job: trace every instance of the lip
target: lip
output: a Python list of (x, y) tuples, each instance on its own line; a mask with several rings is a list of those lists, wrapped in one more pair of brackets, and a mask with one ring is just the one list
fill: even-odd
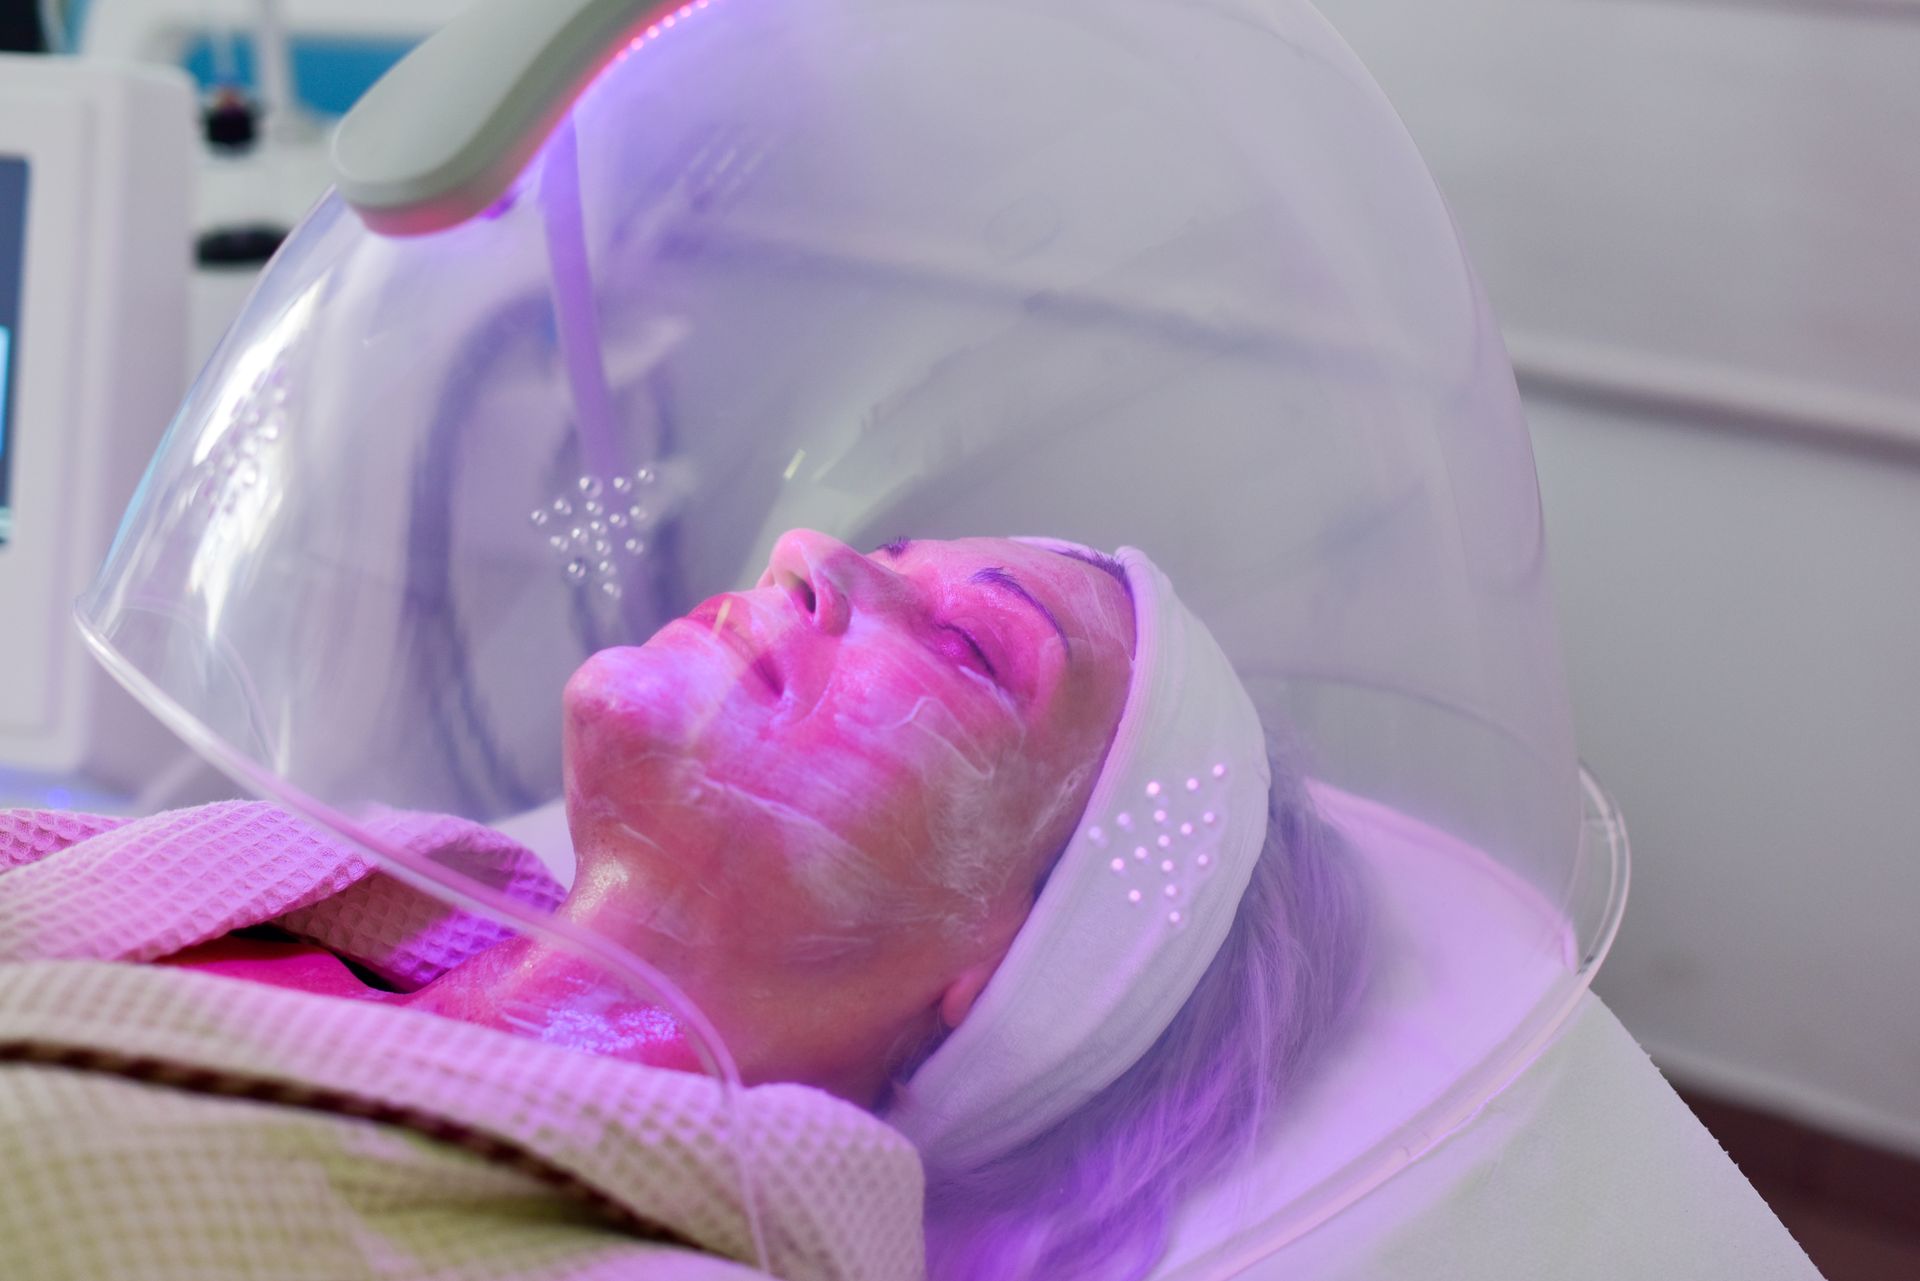
[(786, 691), (781, 671), (773, 659), (771, 647), (761, 638), (752, 605), (738, 593), (723, 593), (705, 600), (678, 620), (691, 624), (741, 660), (747, 673), (776, 700), (783, 698)]

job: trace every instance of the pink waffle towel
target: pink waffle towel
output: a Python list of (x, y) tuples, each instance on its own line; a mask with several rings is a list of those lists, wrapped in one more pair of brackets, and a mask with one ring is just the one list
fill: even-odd
[[(508, 936), (505, 926), (455, 909), (383, 872), (360, 850), (265, 802), (234, 801), (130, 819), (36, 810), (0, 810), (0, 961), (83, 959), (141, 961), (155, 959), (246, 926), (272, 923), (365, 967), (402, 990), (413, 990)], [(485, 826), (446, 816), (393, 812), (369, 821), (372, 832), (410, 851), (429, 855), (544, 911), (558, 905), (563, 889), (534, 854)]]

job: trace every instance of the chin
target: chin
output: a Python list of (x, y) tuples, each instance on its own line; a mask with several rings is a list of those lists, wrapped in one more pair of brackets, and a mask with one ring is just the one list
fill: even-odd
[(589, 658), (570, 678), (563, 693), (564, 740), (570, 771), (618, 768), (638, 756), (661, 750), (684, 750), (690, 739), (696, 709), (709, 697), (698, 672), (642, 647), (603, 650)]
[(637, 789), (658, 788), (673, 771), (727, 752), (724, 743), (739, 735), (752, 736), (757, 732), (754, 709), (740, 696), (738, 666), (694, 633), (676, 636), (671, 628), (641, 647), (613, 648), (592, 655), (570, 678), (563, 694), (564, 748), (570, 802), (589, 798), (616, 799)]

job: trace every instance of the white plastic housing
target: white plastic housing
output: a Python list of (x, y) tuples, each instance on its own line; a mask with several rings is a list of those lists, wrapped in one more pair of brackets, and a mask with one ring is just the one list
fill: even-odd
[(0, 157), (23, 159), (28, 169), (26, 232), (10, 421), (12, 534), (0, 554), (0, 766), (126, 783), (167, 749), (165, 734), (84, 653), (72, 622), (72, 604), (100, 564), (121, 514), (184, 389), (183, 375), (192, 175), (196, 166), (193, 94), (185, 77), (174, 72), (25, 56), (0, 58)]

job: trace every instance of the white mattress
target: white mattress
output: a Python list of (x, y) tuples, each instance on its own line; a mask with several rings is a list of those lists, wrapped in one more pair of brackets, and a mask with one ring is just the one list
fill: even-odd
[(1511, 1043), (1516, 1027), (1531, 1016), (1537, 1026), (1577, 997), (1572, 940), (1559, 913), (1488, 855), (1392, 810), (1324, 784), (1312, 785), (1322, 816), (1342, 830), (1364, 863), (1375, 908), (1376, 949), (1369, 997), (1354, 1029), (1298, 1096), (1250, 1172), (1193, 1200), (1184, 1214), (1163, 1273), (1167, 1276), (1207, 1275), (1278, 1249), (1386, 1179), (1465, 1119), (1518, 1067), (1529, 1046)]
[(1685, 1276), (1693, 1279), (1818, 1278), (1805, 1256), (1612, 1016), (1575, 978), (1570, 939), (1557, 913), (1538, 894), (1479, 851), (1372, 802), (1316, 785), (1323, 814), (1346, 832), (1371, 872), (1384, 938), (1372, 999), (1353, 1032), (1271, 1135), (1253, 1168), (1190, 1201), (1155, 1281), (1198, 1281), (1202, 1278), (1475, 1278)]

